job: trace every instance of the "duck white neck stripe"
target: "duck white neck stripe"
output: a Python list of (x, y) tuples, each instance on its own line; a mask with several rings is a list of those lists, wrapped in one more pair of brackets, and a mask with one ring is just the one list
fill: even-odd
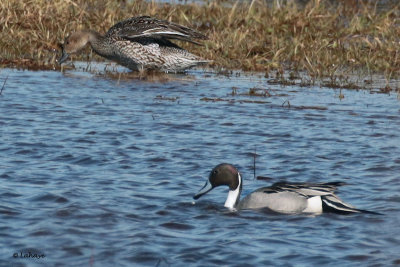
[(237, 188), (234, 190), (229, 190), (228, 196), (224, 205), (227, 208), (231, 210), (234, 210), (236, 205), (238, 203), (240, 196), (242, 179), (239, 172), (238, 174), (238, 178), (239, 182)]

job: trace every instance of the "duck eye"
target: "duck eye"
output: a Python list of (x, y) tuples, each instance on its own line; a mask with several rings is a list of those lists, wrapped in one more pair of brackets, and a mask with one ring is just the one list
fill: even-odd
[(66, 43), (68, 46), (69, 42), (69, 41), (67, 41)]
[(218, 172), (218, 170), (214, 170), (213, 173), (213, 174), (217, 174)]

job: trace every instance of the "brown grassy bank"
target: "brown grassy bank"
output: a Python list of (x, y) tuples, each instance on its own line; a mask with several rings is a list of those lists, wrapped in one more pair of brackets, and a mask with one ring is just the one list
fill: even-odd
[[(216, 66), (223, 68), (262, 71), (278, 70), (280, 73), (286, 70), (305, 71), (311, 78), (335, 77), (361, 71), (365, 74), (380, 73), (389, 79), (400, 75), (399, 43), (399, 33), (400, 11), (398, 6), (378, 12), (373, 5), (365, 4), (360, 1), (356, 4), (345, 2), (333, 6), (322, 1), (312, 1), (304, 7), (299, 7), (294, 2), (282, 6), (267, 4), (263, 1), (254, 1), (245, 3), (213, 1), (209, 3), (181, 5), (138, 1), (105, 1), (64, 0), (46, 1), (35, 0), (27, 1), (11, 0), (0, 2), (0, 65), (5, 66), (14, 66), (24, 68), (53, 68), (58, 66), (54, 59), (59, 55), (57, 44), (69, 33), (78, 29), (88, 28), (103, 32), (118, 21), (132, 16), (147, 15), (169, 20), (195, 28), (209, 36), (210, 40), (206, 41), (204, 48), (183, 43), (184, 47), (205, 58), (214, 60)], [(87, 59), (89, 53), (82, 53), (77, 59)], [(96, 56), (95, 60), (101, 59)]]

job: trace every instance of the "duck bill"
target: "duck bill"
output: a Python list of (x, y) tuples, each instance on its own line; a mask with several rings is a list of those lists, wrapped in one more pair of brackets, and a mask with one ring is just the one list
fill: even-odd
[(69, 56), (69, 54), (65, 52), (64, 48), (62, 51), (62, 53), (61, 57), (57, 60), (59, 64), (61, 64), (65, 62), (68, 58)]
[(210, 182), (208, 181), (206, 181), (206, 183), (200, 191), (194, 196), (192, 197), (196, 200), (213, 189), (213, 188)]

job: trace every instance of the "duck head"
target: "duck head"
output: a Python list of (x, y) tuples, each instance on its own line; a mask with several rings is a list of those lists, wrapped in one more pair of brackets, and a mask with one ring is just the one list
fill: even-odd
[(76, 53), (83, 49), (91, 40), (93, 34), (89, 31), (81, 31), (73, 33), (65, 39), (64, 44), (60, 45), (62, 49), (62, 54), (61, 56), (58, 60), (59, 64), (60, 64), (64, 62), (68, 59), (69, 55), (72, 54)]
[(210, 191), (214, 188), (220, 186), (225, 185), (229, 187), (229, 192), (228, 197), (225, 203), (225, 207), (232, 209), (235, 207), (239, 200), (242, 186), (242, 179), (239, 172), (232, 164), (222, 163), (213, 168), (210, 173), (208, 179), (203, 187), (193, 198), (198, 200), (202, 196)]

